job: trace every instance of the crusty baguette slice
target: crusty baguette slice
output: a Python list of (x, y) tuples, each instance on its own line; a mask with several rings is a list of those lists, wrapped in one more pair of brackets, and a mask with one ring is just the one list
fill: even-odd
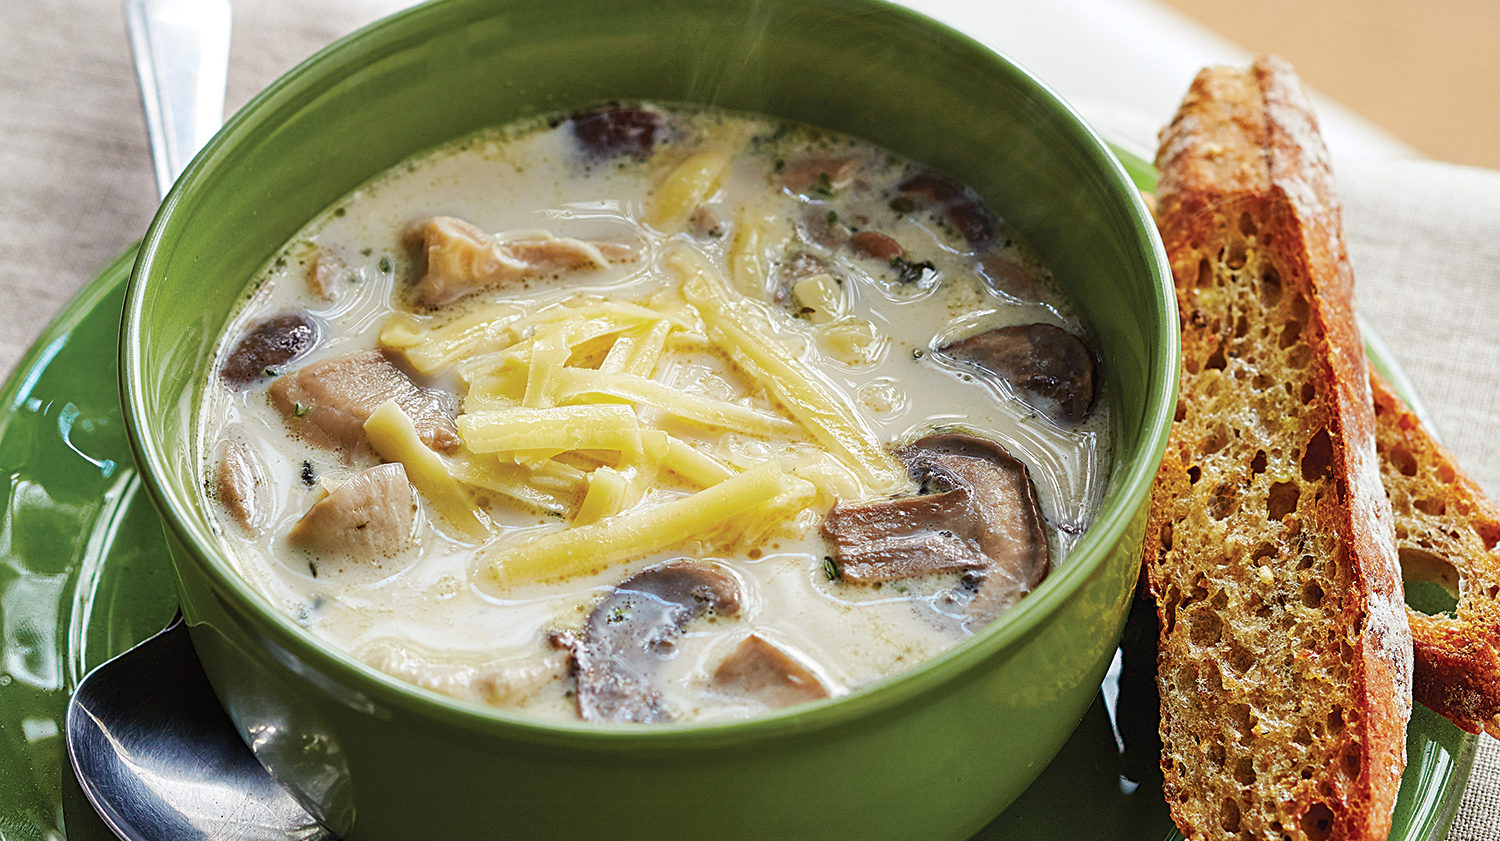
[(1214, 67), (1199, 74), (1163, 138), (1158, 157), (1158, 222), (1173, 269), (1181, 319), (1184, 369), (1174, 430), (1153, 491), (1143, 561), (1160, 622), (1158, 685), (1161, 694), (1164, 792), (1174, 820), (1190, 839), (1297, 839), (1363, 841), (1386, 838), (1404, 761), (1404, 736), (1410, 712), (1411, 645), (1388, 505), (1379, 480), (1369, 382), (1353, 311), (1352, 282), (1327, 157), (1306, 97), (1288, 64), (1264, 58), (1245, 71)]
[(1459, 598), (1451, 615), (1428, 615), (1408, 609), (1415, 650), (1413, 697), (1469, 733), (1485, 731), (1500, 739), (1500, 507), (1486, 497), (1482, 489), (1459, 469), (1452, 455), (1433, 439), (1417, 417), (1381, 377), (1372, 371), (1371, 378), (1383, 483), (1394, 514), (1396, 544), (1406, 580), (1435, 580)]

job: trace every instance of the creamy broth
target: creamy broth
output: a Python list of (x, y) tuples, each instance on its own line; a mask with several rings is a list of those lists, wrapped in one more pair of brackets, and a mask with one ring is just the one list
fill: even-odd
[[(1097, 509), (1109, 460), (1107, 401), (1095, 396), (1082, 419), (1060, 419), (1008, 381), (941, 350), (956, 340), (1008, 325), (1049, 324), (1084, 335), (1042, 266), (967, 192), (869, 144), (807, 128), (704, 110), (642, 107), (654, 122), (650, 149), (591, 149), (576, 120), (560, 117), (487, 131), (413, 158), (356, 190), (309, 224), (260, 272), (218, 351), (220, 370), (255, 326), (284, 313), (304, 313), (318, 336), (310, 350), (239, 383), (211, 376), (199, 429), (205, 487), (231, 558), (252, 586), (310, 631), (383, 671), (439, 692), (557, 720), (579, 717), (574, 666), (590, 615), (617, 585), (646, 569), (681, 558), (709, 565), (738, 590), (738, 610), (693, 616), (657, 652), (661, 719), (702, 720), (752, 715), (779, 704), (738, 693), (715, 673), (752, 633), (785, 654), (833, 697), (913, 666), (960, 642), (983, 625), (954, 605), (964, 573), (947, 571), (862, 583), (839, 577), (836, 548), (820, 528), (830, 508), (918, 494), (897, 451), (934, 432), (953, 430), (997, 442), (1027, 468), (1042, 515), (1051, 567), (1062, 564)], [(276, 382), (326, 360), (379, 347), (417, 385), (451, 394), (463, 445), (437, 458), (455, 475), (488, 483), (459, 483), (486, 525), (468, 532), (416, 486), (414, 540), (389, 553), (334, 553), (288, 537), (315, 502), (382, 459), (368, 446), (328, 449), (307, 436), (313, 403), (278, 407), (270, 393)], [(787, 494), (807, 501), (762, 524), (751, 511), (707, 532), (558, 577), (505, 574), (518, 546), (562, 531), (607, 499), (600, 522), (632, 517), (703, 491), (703, 485), (634, 451), (476, 452), (474, 419), (508, 402), (502, 395), (485, 405), (475, 391), (478, 380), (550, 403), (598, 406), (612, 418), (629, 411), (654, 442), (672, 439), (738, 477), (771, 463)], [(683, 289), (695, 273), (714, 291), (856, 419), (856, 429), (899, 473), (894, 485), (861, 476), (720, 342)], [(416, 283), (433, 269), (433, 217), (460, 219), (489, 234), (540, 231), (629, 255), (550, 271), (433, 303)], [(621, 336), (648, 345), (654, 320), (605, 333), (561, 350), (561, 369), (541, 367), (548, 317), (576, 338), (595, 314), (626, 303), (672, 323), (658, 362), (637, 376), (770, 429), (727, 431), (639, 400), (587, 396), (628, 380), (597, 376)], [(423, 373), (412, 365), (411, 348), (460, 323), (523, 324), (506, 343), (491, 342), (460, 362)], [(527, 503), (496, 490), (497, 480), (536, 473), (543, 489)], [(695, 155), (718, 169), (708, 189), (689, 190)], [(252, 480), (231, 493), (222, 482), (227, 458)], [(689, 196), (675, 214), (666, 209), (674, 189)], [(628, 489), (610, 498), (605, 477)], [(249, 515), (228, 498), (250, 497)]]

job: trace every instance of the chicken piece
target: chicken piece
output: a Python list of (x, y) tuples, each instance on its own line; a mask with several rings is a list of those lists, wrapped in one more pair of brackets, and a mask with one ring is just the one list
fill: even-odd
[(404, 469), (399, 463), (378, 465), (360, 472), (313, 505), (286, 535), (289, 543), (321, 556), (337, 556), (357, 560), (371, 560), (391, 556), (407, 547), (414, 538), (416, 503)]
[(452, 398), (441, 390), (424, 388), (414, 383), (379, 350), (368, 350), (317, 361), (277, 380), (269, 389), (271, 400), (284, 417), (290, 429), (314, 445), (342, 451), (347, 459), (367, 446), (363, 423), (386, 400), (394, 400), (413, 422), (424, 444), (442, 453), (453, 453), (462, 445), (454, 421)]
[(813, 673), (782, 650), (759, 636), (751, 634), (720, 665), (713, 674), (713, 682), (716, 687), (731, 694), (758, 701), (774, 709), (827, 697), (829, 692)]
[(258, 491), (264, 480), (257, 463), (245, 443), (231, 439), (223, 441), (219, 446), (214, 474), (213, 497), (247, 532), (253, 533), (258, 530), (262, 519), (261, 500)]
[(512, 234), (504, 237), (491, 236), (469, 222), (454, 217), (438, 216), (420, 222), (408, 230), (405, 238), (417, 249), (416, 261), (421, 277), (416, 286), (416, 302), (422, 306), (439, 307), (475, 291), (528, 278), (569, 270), (606, 268), (613, 263), (627, 261), (637, 258), (637, 248), (627, 244), (558, 237), (541, 231)]
[(567, 651), (549, 650), (540, 655), (490, 662), (474, 662), (447, 659), (441, 655), (420, 650), (395, 640), (379, 640), (361, 652), (361, 658), (374, 667), (410, 683), (452, 697), (481, 701), (494, 707), (519, 708), (548, 688), (560, 686), (569, 674), (571, 661)]
[(349, 267), (341, 258), (327, 250), (319, 249), (314, 255), (308, 265), (306, 275), (309, 290), (314, 297), (324, 301), (331, 301), (339, 285), (349, 279), (352, 273)]

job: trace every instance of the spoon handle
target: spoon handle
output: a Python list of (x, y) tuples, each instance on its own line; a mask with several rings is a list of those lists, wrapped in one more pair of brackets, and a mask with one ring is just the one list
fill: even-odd
[(159, 194), (164, 197), (181, 172), (222, 123), (231, 25), (230, 0), (124, 0), (126, 18), (147, 126)]

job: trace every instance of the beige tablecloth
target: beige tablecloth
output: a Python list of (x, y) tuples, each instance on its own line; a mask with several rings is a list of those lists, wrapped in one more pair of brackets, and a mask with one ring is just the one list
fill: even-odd
[[(0, 7), (0, 225), (0, 296), (7, 326), (0, 333), (0, 372), (8, 373), (35, 336), (70, 296), (144, 231), (157, 204), (120, 9), (117, 0), (4, 0)], [(1491, 444), (1500, 423), (1500, 348), (1495, 321), (1500, 315), (1500, 173), (1411, 161), (1337, 160), (1362, 313), (1407, 370), (1434, 416), (1441, 435), (1481, 484), (1500, 494), (1500, 449)], [(240, 0), (237, 4), (228, 99), (231, 110), (316, 48), (405, 3), (394, 0)], [(1450, 841), (1494, 841), (1500, 837), (1500, 743), (1485, 737)]]

